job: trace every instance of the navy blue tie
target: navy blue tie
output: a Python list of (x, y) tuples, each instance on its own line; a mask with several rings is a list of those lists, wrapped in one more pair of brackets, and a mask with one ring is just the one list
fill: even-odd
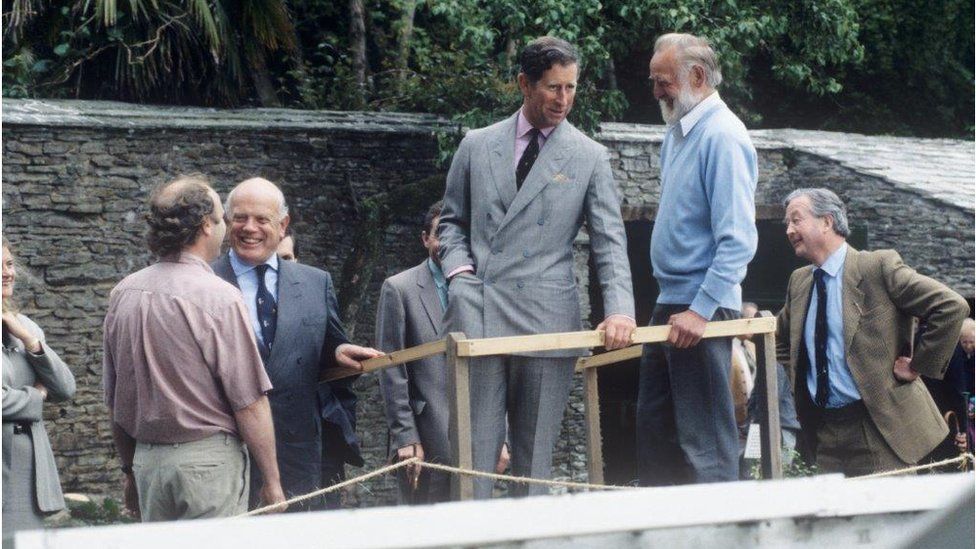
[(519, 190), (530, 171), (539, 154), (540, 150), (538, 139), (540, 132), (537, 128), (532, 128), (529, 133), (530, 141), (517, 165), (516, 174), (516, 180), (517, 190)]
[(816, 374), (817, 385), (815, 401), (820, 408), (826, 407), (828, 398), (829, 380), (827, 353), (827, 303), (826, 288), (824, 278), (825, 272), (819, 268), (814, 271), (814, 276), (817, 298), (817, 309), (815, 321), (815, 329), (814, 340), (815, 344)]
[(262, 264), (255, 267), (258, 280), (258, 286), (256, 296), (257, 314), (261, 329), (261, 334), (269, 355), (271, 351), (275, 337), (277, 310), (276, 303), (272, 295), (268, 290), (265, 281), (265, 275), (269, 267), (267, 264)]

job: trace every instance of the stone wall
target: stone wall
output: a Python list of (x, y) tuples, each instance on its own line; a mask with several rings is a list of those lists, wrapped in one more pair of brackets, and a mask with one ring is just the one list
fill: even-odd
[[(148, 264), (141, 214), (151, 187), (180, 173), (201, 172), (211, 177), (218, 191), (225, 194), (238, 180), (257, 175), (279, 182), (291, 202), (303, 262), (332, 271), (343, 294), (347, 326), (358, 343), (372, 344), (374, 305), (383, 279), (423, 259), (418, 233), (424, 207), (439, 195), (395, 206), (372, 247), (364, 245), (370, 209), (401, 188), (444, 172), (437, 164), (436, 132), (452, 128), (430, 116), (315, 113), (276, 110), (238, 111), (137, 107), (108, 103), (64, 102), (35, 103), (4, 100), (3, 229), (24, 266), (17, 291), (22, 307), (44, 328), (53, 347), (60, 352), (78, 379), (78, 394), (71, 403), (48, 406), (45, 413), (66, 491), (117, 493), (120, 479), (101, 393), (101, 324), (109, 291), (124, 276)], [(836, 189), (850, 205), (852, 217), (866, 225), (871, 246), (897, 248), (911, 265), (950, 284), (971, 300), (973, 296), (973, 213), (873, 176), (864, 175), (837, 162), (760, 138), (759, 217), (781, 219), (780, 199), (794, 187), (823, 185)], [(600, 139), (610, 147), (626, 219), (653, 219), (659, 194), (660, 128), (610, 125)], [(359, 430), (369, 471), (386, 461), (386, 428), (375, 376), (363, 376), (356, 384), (361, 396)], [(581, 389), (577, 382), (555, 457), (556, 477), (586, 479)], [(395, 501), (395, 488), (391, 479), (378, 479), (352, 492), (352, 505), (376, 505)], [(577, 265), (582, 299), (588, 300), (587, 242), (585, 230), (577, 240)], [(589, 303), (584, 303), (584, 316), (591, 320)]]

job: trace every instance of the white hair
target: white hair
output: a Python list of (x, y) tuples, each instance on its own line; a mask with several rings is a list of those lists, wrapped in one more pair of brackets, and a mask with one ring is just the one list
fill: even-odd
[(717, 88), (721, 83), (723, 79), (717, 55), (706, 38), (684, 33), (671, 33), (660, 36), (655, 42), (654, 51), (656, 53), (672, 48), (676, 49), (677, 60), (682, 79), (686, 78), (694, 66), (700, 66), (703, 70), (707, 84), (712, 88)]
[[(285, 218), (289, 212), (285, 197), (280, 188), (272, 182), (259, 178), (254, 178), (268, 183), (274, 191), (278, 205), (278, 219), (279, 221)], [(225, 215), (230, 216), (232, 211), (232, 206), (234, 194), (242, 184), (254, 179), (249, 179), (237, 185), (231, 190), (226, 199), (224, 205)]]

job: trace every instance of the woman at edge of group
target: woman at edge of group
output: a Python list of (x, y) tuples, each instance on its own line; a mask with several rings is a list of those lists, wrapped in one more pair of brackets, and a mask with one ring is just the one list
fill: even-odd
[(68, 367), (46, 343), (43, 331), (30, 319), (17, 311), (12, 300), (16, 272), (9, 242), (2, 238), (2, 472), (3, 476), (2, 505), (3, 539), (8, 539), (18, 530), (43, 528), (43, 517), (65, 507), (56, 464), (42, 417), (42, 403), (48, 399), (53, 402), (67, 400), (74, 394), (76, 387), (74, 378)]

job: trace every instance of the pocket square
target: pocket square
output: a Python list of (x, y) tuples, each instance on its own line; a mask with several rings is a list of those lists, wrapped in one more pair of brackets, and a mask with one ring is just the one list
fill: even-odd
[(569, 181), (569, 178), (565, 175), (561, 173), (558, 173), (553, 176), (553, 181), (557, 182), (558, 183), (565, 183)]

